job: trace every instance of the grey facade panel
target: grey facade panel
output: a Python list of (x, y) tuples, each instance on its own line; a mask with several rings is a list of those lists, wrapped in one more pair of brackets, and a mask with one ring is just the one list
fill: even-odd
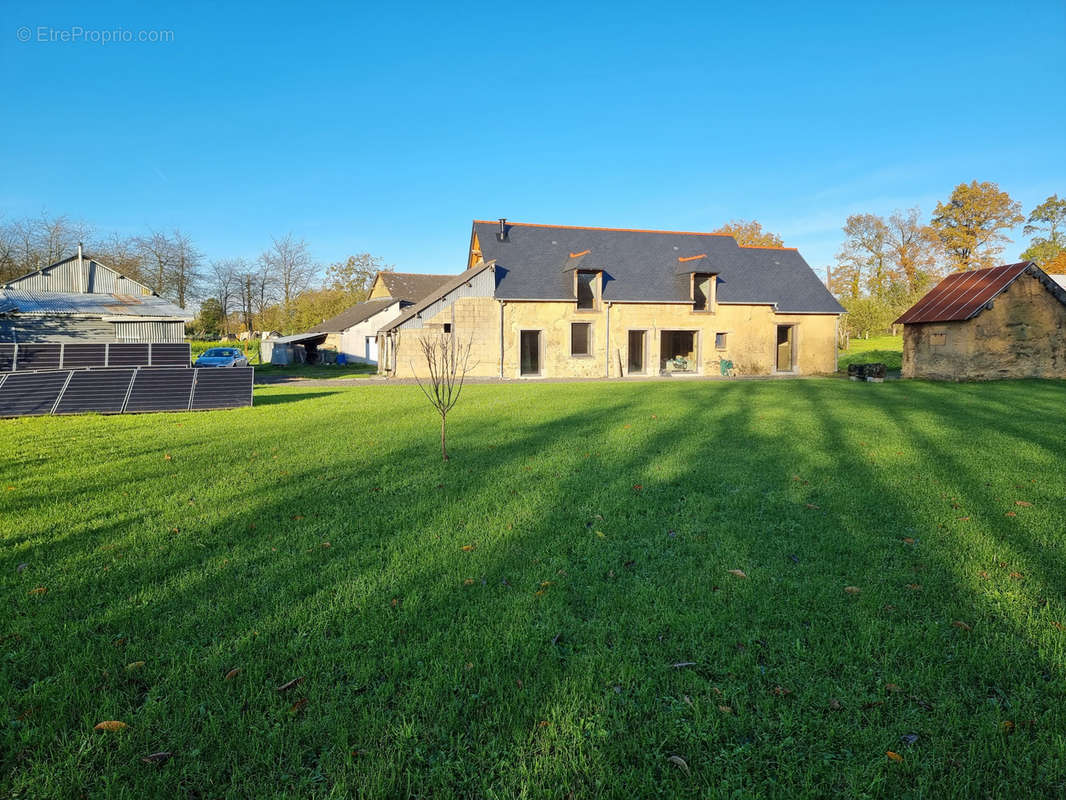
[(16, 343), (27, 342), (66, 342), (111, 341), (115, 339), (115, 330), (114, 325), (101, 319), (54, 316), (13, 316), (0, 318), (0, 342)]
[(180, 343), (184, 338), (184, 323), (180, 322), (114, 322), (115, 337), (118, 341), (129, 342), (147, 342)]
[(114, 270), (90, 258), (83, 257), (80, 271), (78, 260), (75, 256), (50, 266), (11, 281), (4, 285), (14, 288), (32, 291), (130, 295), (135, 296), (151, 295), (150, 289), (137, 281), (122, 276)]
[(431, 318), (443, 310), (451, 306), (457, 299), (468, 298), (479, 298), (492, 297), (496, 287), (494, 272), (490, 269), (486, 269), (451, 291), (431, 303), (414, 316), (399, 325), (397, 329), (419, 329), (423, 327), (423, 320)]

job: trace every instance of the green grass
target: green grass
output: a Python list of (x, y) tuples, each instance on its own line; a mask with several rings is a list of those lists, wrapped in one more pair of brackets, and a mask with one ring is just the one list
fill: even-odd
[[(0, 421), (0, 592), (6, 609), (0, 625), (0, 796), (36, 798), (489, 797), (1062, 797), (1066, 780), (1066, 532), (1062, 523), (1066, 468), (1066, 383), (1040, 382), (946, 385), (904, 381), (877, 385), (816, 379), (799, 381), (470, 385), (451, 423), (452, 462), (440, 463), (435, 419), (417, 387), (258, 388), (254, 409), (188, 414)], [(93, 732), (103, 719), (128, 723), (121, 733)], [(140, 762), (158, 750), (174, 753), (162, 766)]]
[(881, 336), (868, 339), (856, 338), (849, 339), (849, 349), (838, 351), (838, 370), (845, 371), (851, 363), (884, 363), (889, 370), (901, 370), (902, 358), (902, 336)]
[(284, 366), (278, 365), (255, 365), (255, 376), (260, 377), (283, 377), (313, 379), (317, 380), (373, 377), (377, 375), (377, 366), (367, 364), (323, 365), (293, 364)]

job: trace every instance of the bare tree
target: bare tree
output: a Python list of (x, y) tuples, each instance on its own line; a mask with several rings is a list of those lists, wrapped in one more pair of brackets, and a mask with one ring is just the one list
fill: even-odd
[(147, 236), (139, 237), (136, 241), (145, 263), (145, 272), (150, 286), (157, 294), (162, 295), (167, 289), (167, 279), (172, 267), (174, 256), (174, 245), (170, 238), (163, 232), (150, 231)]
[(420, 345), (429, 374), (427, 384), (418, 377), (412, 361), (412, 372), (415, 372), (416, 381), (429, 401), (441, 416), (441, 449), (444, 462), (449, 459), (446, 447), (446, 416), (459, 400), (466, 376), (476, 364), (470, 365), (472, 338), (465, 345), (456, 341), (454, 333), (434, 335), (425, 335), (420, 338)]
[(179, 307), (185, 308), (187, 300), (194, 298), (199, 290), (203, 276), (200, 270), (203, 255), (194, 245), (190, 236), (176, 228), (171, 238), (171, 263), (167, 281), (170, 285), (173, 296)]
[(243, 311), (243, 293), (240, 286), (241, 278), (249, 270), (247, 262), (243, 259), (223, 259), (212, 261), (209, 266), (207, 279), (209, 295), (217, 299), (221, 307), (222, 319), (222, 334), (229, 333), (229, 317), (238, 304)]
[(287, 325), (291, 317), (292, 303), (296, 296), (310, 285), (319, 269), (311, 256), (308, 244), (302, 239), (295, 239), (291, 233), (281, 238), (272, 238), (272, 246), (261, 254), (259, 262), (263, 270), (278, 287), (283, 314)]
[(45, 212), (38, 217), (12, 220), (0, 226), (0, 274), (6, 279), (14, 278), (56, 262), (74, 254), (78, 243), (86, 240), (93, 230), (86, 223), (70, 220), (67, 216), (49, 217)]
[(92, 240), (88, 246), (88, 253), (95, 259), (113, 269), (123, 276), (145, 283), (143, 260), (143, 254), (136, 237), (130, 237), (122, 236), (116, 233), (111, 233), (105, 237)]

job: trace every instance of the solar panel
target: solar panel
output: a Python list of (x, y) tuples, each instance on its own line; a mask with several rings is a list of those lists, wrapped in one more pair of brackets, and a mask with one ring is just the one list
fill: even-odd
[(29, 372), (21, 374), (17, 372), (8, 373), (0, 388), (0, 417), (46, 415), (50, 413), (70, 373), (66, 371), (54, 371), (37, 373)]
[(191, 349), (189, 343), (151, 343), (150, 362), (152, 366), (178, 366), (189, 367), (191, 363)]
[(135, 369), (97, 369), (73, 371), (55, 411), (56, 414), (69, 414), (86, 412), (107, 413), (121, 413)]
[(156, 411), (183, 411), (188, 409), (195, 369), (162, 367), (160, 368), (143, 368), (137, 371), (125, 410), (129, 413)]
[(62, 367), (69, 368), (103, 367), (105, 364), (106, 344), (101, 342), (92, 343), (71, 343), (63, 345)]
[(198, 410), (226, 408), (252, 405), (252, 389), (254, 369), (249, 367), (198, 369), (191, 408)]
[(109, 347), (107, 367), (121, 366), (144, 366), (149, 364), (149, 343), (111, 343)]
[(4, 343), (0, 345), (0, 372), (6, 372), (11, 370), (13, 366), (15, 345)]
[(36, 343), (18, 344), (16, 359), (16, 370), (33, 370), (56, 369), (60, 368), (60, 348), (59, 344)]

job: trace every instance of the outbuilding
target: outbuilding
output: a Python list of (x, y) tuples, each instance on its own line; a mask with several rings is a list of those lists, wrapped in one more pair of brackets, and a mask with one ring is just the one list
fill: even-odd
[(944, 279), (895, 322), (903, 325), (902, 377), (948, 380), (983, 380), (1003, 378), (1066, 378), (1066, 290), (1032, 261), (957, 273)]
[(160, 297), (148, 287), (84, 255), (79, 245), (78, 254), (0, 285), (0, 343), (105, 341), (110, 342), (180, 342), (184, 341), (185, 323), (194, 317), (189, 312)]

